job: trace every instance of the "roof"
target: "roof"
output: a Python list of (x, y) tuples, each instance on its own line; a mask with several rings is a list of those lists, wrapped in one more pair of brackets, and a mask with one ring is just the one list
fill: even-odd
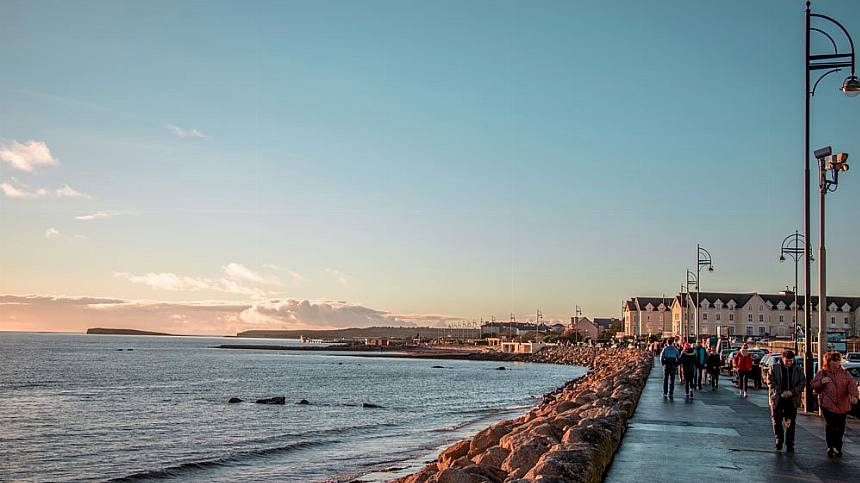
[(604, 329), (610, 327), (613, 323), (620, 322), (620, 320), (616, 318), (594, 318), (593, 321), (594, 323)]
[[(790, 308), (796, 297), (792, 293), (782, 294), (759, 294), (755, 292), (747, 293), (700, 292), (699, 297), (700, 303), (706, 301), (710, 304), (714, 304), (718, 299), (725, 305), (731, 300), (735, 301), (736, 306), (741, 307), (745, 306), (754, 296), (758, 295), (767, 305), (769, 301), (772, 307), (777, 307), (781, 301)], [(834, 303), (840, 309), (847, 303), (850, 311), (854, 311), (860, 308), (860, 297), (840, 296), (827, 296), (827, 302), (828, 306)], [(818, 302), (818, 296), (812, 296), (810, 299), (812, 303), (813, 310), (817, 310)], [(805, 306), (805, 297), (801, 295), (797, 297), (802, 311)], [(687, 308), (687, 297), (682, 297), (682, 306)], [(695, 301), (697, 292), (690, 292), (689, 297)]]

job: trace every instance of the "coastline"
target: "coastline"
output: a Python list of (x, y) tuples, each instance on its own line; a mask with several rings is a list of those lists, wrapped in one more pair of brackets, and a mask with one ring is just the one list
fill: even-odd
[(646, 352), (629, 349), (611, 349), (568, 347), (546, 349), (536, 354), (519, 355), (518, 361), (578, 365), (590, 368), (588, 373), (543, 396), (543, 402), (524, 415), (512, 420), (504, 420), (482, 430), (472, 437), (460, 440), (439, 452), (435, 461), (415, 473), (390, 480), (399, 483), (436, 483), (447, 481), (499, 482), (508, 481), (581, 482), (599, 482), (610, 464), (636, 406), (653, 362), (652, 356)]

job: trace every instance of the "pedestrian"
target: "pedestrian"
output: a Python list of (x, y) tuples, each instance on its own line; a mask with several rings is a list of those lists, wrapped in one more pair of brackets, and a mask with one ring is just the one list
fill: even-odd
[(732, 362), (732, 364), (738, 375), (739, 397), (746, 398), (749, 378), (752, 367), (753, 361), (752, 355), (748, 351), (748, 346), (745, 342), (742, 346), (741, 350), (735, 356)]
[(695, 348), (693, 349), (696, 358), (695, 363), (694, 383), (698, 390), (701, 391), (703, 387), (703, 377), (705, 373), (707, 362), (707, 358), (708, 356), (707, 351), (700, 340), (697, 340)]
[(780, 451), (785, 442), (787, 453), (793, 453), (795, 444), (795, 433), (797, 409), (800, 405), (801, 395), (805, 388), (806, 379), (802, 369), (795, 362), (795, 353), (791, 350), (785, 350), (781, 355), (780, 361), (773, 365), (769, 373), (769, 387), (768, 392), (776, 450)]
[(682, 368), (685, 388), (685, 396), (692, 399), (695, 387), (696, 389), (694, 373), (697, 371), (696, 366), (696, 355), (690, 343), (684, 343), (684, 350), (681, 354), (679, 361)]
[(858, 403), (858, 392), (857, 385), (852, 376), (841, 365), (842, 357), (841, 353), (834, 351), (824, 355), (824, 363), (813, 379), (811, 388), (818, 394), (818, 402), (824, 416), (826, 424), (826, 432), (827, 454), (829, 458), (842, 457), (843, 436), (845, 429), (847, 413), (851, 410), (851, 405)]
[(711, 348), (707, 359), (706, 366), (707, 373), (709, 373), (712, 391), (716, 391), (718, 388), (719, 376), (722, 363), (721, 359), (715, 348)]
[(680, 359), (678, 349), (672, 344), (668, 342), (660, 355), (660, 361), (664, 371), (663, 392), (663, 396), (673, 397), (675, 382), (679, 360)]

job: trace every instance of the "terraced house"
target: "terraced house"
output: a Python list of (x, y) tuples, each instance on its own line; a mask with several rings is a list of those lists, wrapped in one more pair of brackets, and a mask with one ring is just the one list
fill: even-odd
[[(785, 338), (791, 338), (795, 325), (795, 295), (791, 293), (770, 294), (701, 292), (698, 296), (700, 319), (700, 336), (716, 335), (718, 326), (722, 335), (753, 336)], [(827, 332), (839, 332), (850, 336), (858, 334), (858, 322), (860, 322), (860, 297), (828, 296), (826, 317), (828, 322)], [(695, 323), (697, 293), (692, 292), (678, 294), (673, 298), (671, 306), (673, 333), (680, 333), (682, 324), (686, 323), (692, 333)], [(818, 332), (818, 298), (814, 295), (811, 299), (812, 305), (812, 332)], [(800, 326), (803, 327), (804, 297), (798, 297)]]
[(624, 331), (627, 335), (640, 336), (654, 335), (658, 336), (669, 335), (673, 329), (672, 320), (672, 299), (665, 297), (633, 297), (625, 302), (623, 308)]

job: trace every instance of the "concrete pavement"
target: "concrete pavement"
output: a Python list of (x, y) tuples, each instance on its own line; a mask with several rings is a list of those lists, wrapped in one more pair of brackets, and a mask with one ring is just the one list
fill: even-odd
[(827, 459), (823, 418), (799, 413), (796, 434), (796, 454), (775, 451), (766, 390), (750, 390), (748, 399), (740, 399), (728, 376), (721, 374), (720, 389), (713, 393), (708, 386), (690, 401), (684, 399), (683, 386), (676, 384), (674, 401), (662, 397), (662, 366), (655, 364), (624, 438), (604, 479), (608, 483), (654, 483), (682, 479), (698, 481), (744, 482), (837, 482), (860, 481), (860, 422), (849, 417), (845, 436), (844, 457), (840, 459)]

